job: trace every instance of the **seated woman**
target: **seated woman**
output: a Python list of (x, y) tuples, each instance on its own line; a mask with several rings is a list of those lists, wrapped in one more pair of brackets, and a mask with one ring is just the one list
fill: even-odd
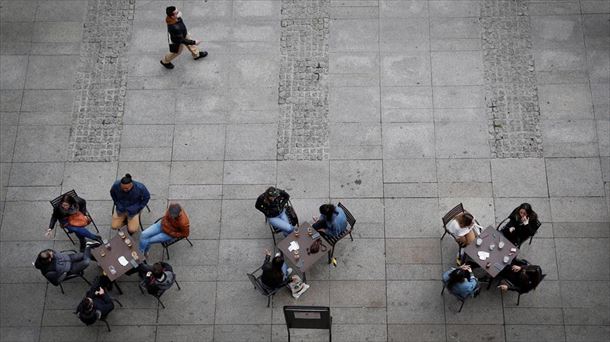
[(258, 197), (256, 202), (255, 207), (264, 214), (268, 223), (272, 225), (275, 229), (281, 231), (285, 237), (294, 230), (294, 226), (291, 223), (286, 211), (286, 207), (290, 196), (286, 191), (273, 187), (269, 187), (265, 192)]
[(462, 299), (476, 296), (478, 293), (478, 282), (469, 265), (464, 265), (456, 269), (452, 268), (444, 273), (442, 277), (443, 282), (452, 294)]
[(99, 319), (105, 319), (114, 308), (114, 304), (111, 297), (107, 292), (108, 285), (110, 284), (110, 280), (105, 276), (100, 276), (94, 283), (76, 309), (76, 313), (80, 320), (87, 325), (92, 325)]
[(312, 224), (313, 228), (329, 237), (338, 237), (346, 230), (347, 226), (347, 218), (345, 213), (343, 209), (339, 207), (336, 207), (332, 204), (324, 204), (319, 207), (320, 215), (318, 219)]
[(265, 260), (262, 269), (261, 282), (270, 289), (275, 289), (284, 286), (288, 286), (291, 290), (294, 298), (299, 298), (301, 294), (305, 292), (309, 287), (309, 285), (302, 282), (301, 278), (297, 275), (290, 276), (292, 269), (287, 266), (281, 253), (277, 253), (272, 259), (270, 250), (265, 250)]
[(511, 291), (516, 291), (520, 293), (526, 293), (536, 288), (545, 276), (542, 273), (540, 266), (536, 265), (531, 265), (525, 260), (517, 259), (515, 258), (510, 266), (506, 266), (504, 270), (499, 275), (500, 279), (500, 284), (498, 287), (502, 292)]
[(146, 229), (141, 234), (139, 243), (139, 247), (142, 252), (146, 254), (148, 253), (151, 244), (165, 242), (177, 238), (188, 237), (190, 232), (190, 223), (188, 215), (180, 205), (176, 203), (169, 204), (169, 206), (163, 218)]
[(518, 246), (529, 238), (535, 234), (540, 224), (538, 220), (538, 216), (529, 203), (522, 203), (519, 207), (515, 208), (509, 216), (509, 221), (501, 231), (506, 238), (514, 244)]
[(51, 237), (51, 234), (58, 220), (60, 225), (70, 232), (75, 233), (80, 243), (80, 251), (83, 252), (85, 248), (85, 238), (101, 242), (102, 240), (101, 236), (95, 234), (86, 229), (86, 226), (91, 222), (87, 215), (86, 202), (84, 199), (66, 194), (61, 199), (58, 206), (54, 207), (49, 226), (46, 233), (46, 237)]
[(459, 214), (454, 218), (446, 224), (446, 228), (449, 233), (455, 238), (460, 247), (464, 247), (471, 243), (481, 233), (482, 227), (477, 224), (475, 219), (471, 213), (464, 212)]

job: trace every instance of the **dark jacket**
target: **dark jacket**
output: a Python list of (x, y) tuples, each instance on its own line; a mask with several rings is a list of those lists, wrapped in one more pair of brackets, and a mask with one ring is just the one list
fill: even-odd
[(86, 201), (79, 197), (74, 197), (76, 204), (75, 206), (71, 206), (67, 211), (63, 209), (60, 204), (54, 207), (52, 215), (50, 220), (49, 229), (54, 229), (56, 223), (59, 220), (62, 226), (69, 216), (73, 214), (77, 211), (79, 211), (86, 216), (87, 211), (86, 206)]
[[(536, 265), (530, 265), (528, 261), (524, 259), (518, 259), (516, 257), (510, 265), (505, 267), (499, 275), (500, 279), (500, 283), (508, 286), (508, 290), (512, 291), (516, 291), (520, 293), (526, 293), (536, 288), (539, 282), (533, 282), (533, 277), (528, 276), (528, 272), (530, 274), (533, 272), (539, 273), (540, 281), (544, 278), (540, 267)], [(520, 266), (521, 270), (515, 273), (512, 269), (512, 265)]]
[(279, 195), (274, 200), (270, 202), (266, 200), (267, 196), (266, 193), (261, 194), (257, 199), (255, 206), (255, 208), (262, 212), (266, 216), (264, 217), (270, 218), (279, 216), (282, 211), (285, 207), (290, 197), (288, 193), (283, 190), (279, 190)]
[(133, 186), (131, 190), (127, 192), (122, 191), (120, 188), (120, 180), (114, 183), (111, 188), (110, 193), (116, 207), (116, 212), (123, 213), (127, 212), (129, 216), (137, 215), (147, 204), (150, 199), (150, 194), (146, 187), (141, 183), (133, 180)]
[(70, 271), (72, 263), (71, 260), (70, 255), (61, 253), (53, 250), (53, 257), (51, 263), (47, 264), (43, 263), (39, 256), (35, 263), (35, 267), (40, 270), (43, 275), (50, 282), (54, 285), (57, 286), (63, 281)]
[(270, 255), (266, 255), (264, 263), (262, 267), (262, 271), (261, 280), (264, 285), (271, 289), (274, 289), (285, 285), (284, 274), (281, 268), (274, 267)]
[(176, 19), (177, 20), (172, 20), (172, 18), (166, 18), (167, 27), (171, 42), (174, 44), (196, 45), (195, 41), (186, 38), (188, 33), (185, 25), (181, 17)]
[[(540, 226), (540, 222), (536, 219), (530, 219), (527, 225), (522, 224), (521, 220), (516, 218), (511, 215), (508, 222), (502, 230), (503, 235), (510, 241), (514, 244), (518, 246), (529, 238), (535, 234)], [(515, 229), (514, 231), (510, 232), (509, 228), (514, 227)]]
[(156, 277), (152, 275), (148, 277), (144, 274), (147, 272), (152, 270), (152, 266), (146, 264), (142, 264), (142, 272), (143, 278), (141, 284), (147, 291), (151, 295), (159, 297), (167, 290), (172, 286), (175, 281), (175, 274), (173, 270), (172, 266), (164, 262), (161, 262), (164, 272), (165, 278), (162, 280), (157, 279)]
[(102, 295), (96, 295), (94, 292), (98, 290), (91, 288), (87, 293), (87, 297), (92, 298), (93, 302), (93, 309), (89, 311), (80, 303), (76, 310), (77, 315), (82, 322), (88, 325), (94, 324), (98, 319), (102, 318), (106, 318), (109, 313), (114, 309), (114, 304), (110, 296), (106, 292)]

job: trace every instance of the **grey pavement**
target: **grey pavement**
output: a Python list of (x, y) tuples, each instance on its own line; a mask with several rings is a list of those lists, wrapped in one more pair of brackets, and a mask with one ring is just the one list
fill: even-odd
[[(203, 0), (0, 0), (0, 341), (287, 341), (282, 305), (330, 305), (335, 341), (608, 341), (610, 329), (610, 2), (599, 0)], [(78, 279), (65, 283), (66, 295), (47, 283), (31, 264), (38, 251), (46, 248), (65, 249), (73, 247), (60, 230), (52, 240), (43, 236), (51, 211), (49, 200), (73, 187), (91, 204), (89, 209), (105, 237), (111, 235), (109, 186), (127, 171), (150, 188), (152, 212), (142, 215), (145, 227), (159, 217), (170, 200), (182, 202), (191, 217), (193, 249), (184, 242), (171, 247), (171, 259), (183, 288), (165, 293), (163, 310), (152, 297), (140, 295), (134, 279), (121, 278), (123, 308), (116, 308), (109, 317), (112, 333), (99, 323), (86, 327), (72, 313), (87, 287)], [(462, 313), (456, 313), (459, 303), (450, 295), (441, 296), (440, 274), (454, 263), (457, 247), (451, 238), (442, 239), (441, 215), (460, 201), (485, 226), (498, 223), (522, 202), (530, 202), (544, 223), (531, 245), (524, 244), (520, 255), (541, 266), (547, 276), (536, 291), (523, 295), (517, 307), (515, 293), (503, 294), (493, 288), (466, 302)], [(272, 309), (250, 284), (245, 274), (257, 268), (273, 242), (261, 214), (254, 207), (255, 197), (272, 184), (288, 190), (301, 220), (309, 220), (323, 201), (343, 202), (357, 218), (353, 241), (341, 241), (336, 248), (337, 268), (320, 263), (308, 274), (309, 290), (297, 301), (286, 290), (276, 295)], [(184, 53), (170, 72), (158, 63), (168, 49), (163, 10), (172, 3), (180, 8), (190, 32), (211, 55), (196, 62)], [(325, 332), (295, 331), (296, 340), (325, 340)], [(161, 259), (161, 246), (153, 246), (151, 259)], [(92, 278), (98, 267), (89, 267), (86, 274)]]

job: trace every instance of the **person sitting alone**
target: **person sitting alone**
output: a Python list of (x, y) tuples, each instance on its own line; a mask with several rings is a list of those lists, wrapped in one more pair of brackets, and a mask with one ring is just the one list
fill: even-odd
[(69, 254), (55, 251), (51, 249), (47, 249), (40, 252), (34, 264), (35, 268), (39, 269), (45, 278), (53, 285), (58, 286), (68, 275), (81, 274), (90, 265), (91, 255), (90, 247), (96, 245), (100, 244), (96, 242), (86, 242), (87, 245), (83, 253), (79, 253)]
[(339, 237), (346, 229), (348, 224), (346, 215), (344, 211), (341, 207), (337, 207), (332, 204), (324, 204), (319, 207), (320, 217), (316, 220), (314, 216), (313, 228), (329, 237)]
[(479, 288), (478, 281), (474, 275), (469, 265), (463, 265), (458, 268), (452, 268), (444, 273), (442, 277), (443, 282), (452, 294), (453, 294), (461, 299), (465, 299), (469, 297), (475, 297), (478, 293)]
[(190, 232), (190, 223), (189, 218), (185, 210), (178, 203), (172, 203), (169, 206), (163, 218), (149, 227), (140, 234), (139, 247), (143, 253), (147, 254), (152, 244), (165, 242), (174, 239), (188, 237)]
[(504, 236), (510, 241), (517, 246), (535, 234), (540, 224), (538, 220), (538, 216), (529, 203), (522, 203), (521, 205), (513, 210), (509, 217), (509, 221), (501, 231)]
[(85, 227), (90, 224), (91, 220), (87, 214), (86, 201), (78, 196), (75, 197), (68, 194), (61, 197), (59, 204), (53, 208), (53, 211), (47, 231), (46, 236), (50, 238), (53, 230), (57, 222), (69, 232), (74, 233), (79, 240), (80, 246), (80, 251), (83, 252), (85, 248), (86, 238), (92, 240), (101, 242), (102, 240), (101, 236), (94, 234)]
[(111, 188), (110, 193), (115, 206), (115, 210), (112, 217), (111, 228), (116, 230), (127, 224), (128, 230), (131, 235), (137, 232), (140, 226), (140, 211), (145, 208), (150, 198), (150, 193), (144, 184), (133, 180), (131, 175), (127, 173), (124, 177), (114, 183)]
[(157, 262), (151, 266), (145, 263), (141, 264), (138, 271), (140, 275), (141, 280), (140, 284), (142, 288), (146, 289), (148, 293), (156, 297), (159, 297), (175, 283), (176, 276), (171, 265), (164, 262)]
[(107, 290), (110, 283), (110, 280), (105, 276), (98, 277), (98, 278), (87, 292), (85, 296), (79, 304), (75, 313), (80, 320), (87, 325), (92, 325), (99, 319), (105, 319), (114, 308), (114, 304)]
[(464, 212), (459, 214), (446, 224), (446, 228), (449, 233), (455, 238), (460, 247), (465, 247), (475, 240), (477, 236), (482, 232), (482, 227), (477, 224), (475, 219), (473, 215), (467, 212)]
[(511, 291), (516, 291), (520, 293), (526, 293), (536, 288), (545, 277), (542, 273), (540, 266), (530, 264), (525, 260), (515, 258), (510, 266), (506, 266), (499, 275), (500, 283), (498, 287), (502, 292)]
[(277, 230), (282, 232), (285, 237), (292, 232), (295, 228), (291, 223), (286, 211), (286, 207), (290, 196), (286, 191), (273, 187), (269, 187), (265, 192), (258, 197), (256, 202), (255, 207), (265, 215), (267, 222)]
[(273, 290), (287, 285), (291, 290), (294, 298), (299, 298), (310, 286), (302, 281), (302, 279), (297, 275), (291, 275), (292, 269), (288, 267), (284, 260), (283, 255), (278, 252), (272, 259), (270, 250), (265, 250), (265, 260), (262, 269), (261, 282), (268, 288)]

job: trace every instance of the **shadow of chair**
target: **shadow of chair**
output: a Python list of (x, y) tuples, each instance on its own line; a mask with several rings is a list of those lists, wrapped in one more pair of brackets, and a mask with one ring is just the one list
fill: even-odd
[[(57, 197), (50, 201), (51, 204), (54, 210), (58, 207), (63, 196), (68, 195), (69, 195), (73, 197), (79, 197), (74, 189), (71, 190)], [(71, 232), (67, 230), (63, 224), (59, 223), (60, 226), (74, 246), (75, 242), (70, 235), (71, 234), (76, 234), (73, 232)], [(86, 210), (84, 214), (90, 219), (97, 233), (99, 234), (99, 230), (95, 222), (90, 214), (88, 210)]]

